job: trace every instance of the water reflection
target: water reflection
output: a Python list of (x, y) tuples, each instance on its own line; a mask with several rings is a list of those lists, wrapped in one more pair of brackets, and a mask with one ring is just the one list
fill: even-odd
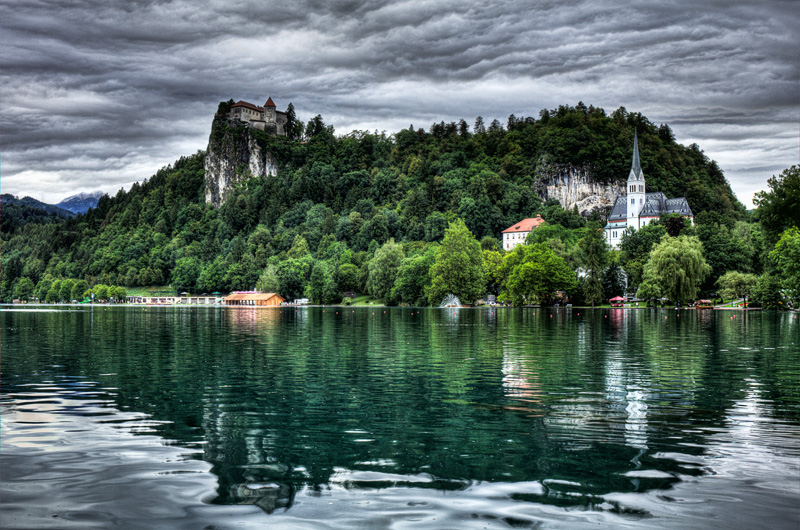
[[(774, 459), (798, 458), (798, 327), (785, 315), (753, 315), (736, 319), (700, 311), (479, 309), (461, 310), (287, 308), (283, 309), (128, 308), (90, 313), (3, 314), (4, 400), (17, 404), (26, 386), (65, 377), (103, 382), (93, 387), (103, 406), (120, 414), (146, 414), (145, 431), (127, 430), (132, 437), (155, 436), (194, 449), (191, 457), (210, 466), (214, 495), (202, 497), (217, 505), (250, 505), (283, 522), (309, 516), (309, 505), (324, 515), (327, 499), (351, 503), (344, 519), (363, 527), (365, 514), (353, 505), (354, 499), (369, 499), (369, 503), (429, 502), (412, 508), (420, 519), (459, 517), (491, 525), (541, 524), (563, 508), (591, 514), (594, 523), (622, 516), (631, 525), (644, 514), (670, 513), (653, 495), (716, 476), (713, 456), (721, 444), (753, 456), (745, 460), (757, 469), (765, 447)], [(468, 513), (443, 500), (445, 492), (481, 506)], [(59, 418), (39, 416), (44, 423), (58, 424)], [(44, 401), (36, 413), (53, 414)], [(55, 443), (40, 433), (42, 446)], [(782, 476), (796, 477), (796, 465)], [(57, 403), (57, 416), (68, 409)], [(17, 437), (20, 452), (27, 441)]]

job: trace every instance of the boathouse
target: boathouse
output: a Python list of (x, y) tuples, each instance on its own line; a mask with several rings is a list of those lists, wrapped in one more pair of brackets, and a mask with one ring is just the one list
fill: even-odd
[(224, 299), (225, 306), (257, 306), (276, 307), (281, 305), (286, 300), (277, 293), (260, 293), (252, 292), (234, 292)]

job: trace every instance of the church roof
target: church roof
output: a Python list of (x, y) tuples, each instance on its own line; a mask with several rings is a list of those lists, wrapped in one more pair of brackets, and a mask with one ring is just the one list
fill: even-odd
[(268, 99), (264, 105), (264, 107), (276, 107), (276, 106), (271, 97), (268, 97)]
[(633, 152), (632, 167), (631, 169), (638, 175), (642, 173), (638, 144), (638, 133), (639, 132), (635, 131)]
[[(659, 217), (662, 215), (674, 213), (684, 216), (694, 216), (687, 201), (684, 197), (668, 199), (663, 192), (652, 192), (646, 194), (645, 204), (639, 214), (639, 217)], [(626, 196), (618, 196), (608, 218), (609, 223), (627, 220), (627, 212), (628, 202)]]
[(608, 220), (610, 222), (618, 221), (622, 221), (627, 219), (627, 202), (625, 196), (618, 196), (615, 202)]
[(687, 201), (683, 196), (679, 198), (667, 199), (665, 202), (665, 209), (664, 213), (674, 213), (682, 215), (693, 216), (693, 214)]

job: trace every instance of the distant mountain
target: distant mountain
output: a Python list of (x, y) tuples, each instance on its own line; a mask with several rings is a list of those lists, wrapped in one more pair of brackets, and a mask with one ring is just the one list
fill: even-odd
[(81, 214), (96, 206), (99, 200), (105, 193), (100, 191), (96, 191), (91, 193), (81, 193), (69, 197), (56, 204), (55, 206), (69, 211), (75, 214)]
[(0, 207), (2, 208), (14, 205), (20, 205), (41, 210), (54, 215), (67, 218), (75, 216), (75, 212), (61, 207), (57, 205), (53, 205), (45, 203), (31, 197), (27, 196), (20, 199), (13, 195), (9, 194), (2, 194), (0, 197)]
[(69, 211), (28, 197), (20, 199), (10, 194), (1, 194), (0, 199), (0, 233), (6, 241), (19, 229), (28, 224), (37, 224), (60, 223), (77, 215)]

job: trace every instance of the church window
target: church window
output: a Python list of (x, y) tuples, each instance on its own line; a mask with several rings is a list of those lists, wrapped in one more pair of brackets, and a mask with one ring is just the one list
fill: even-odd
[(635, 200), (633, 197), (631, 200), (631, 204), (635, 204)]

